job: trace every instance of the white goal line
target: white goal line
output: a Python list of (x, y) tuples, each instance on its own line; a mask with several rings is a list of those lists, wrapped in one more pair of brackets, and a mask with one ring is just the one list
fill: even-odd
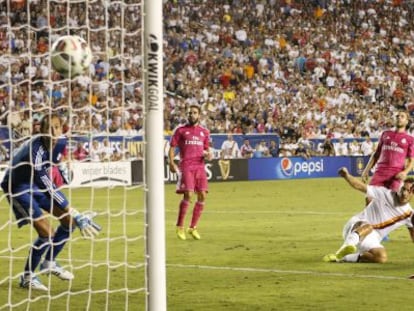
[(316, 271), (300, 270), (293, 270), (271, 269), (262, 268), (240, 267), (233, 267), (215, 266), (195, 265), (173, 264), (167, 264), (168, 267), (171, 267), (187, 269), (217, 270), (224, 270), (240, 272), (247, 272), (268, 273), (283, 274), (306, 275), (324, 276), (331, 277), (341, 277), (367, 279), (375, 279), (398, 280), (409, 280), (408, 277), (377, 275), (358, 274), (350, 273), (323, 272)]

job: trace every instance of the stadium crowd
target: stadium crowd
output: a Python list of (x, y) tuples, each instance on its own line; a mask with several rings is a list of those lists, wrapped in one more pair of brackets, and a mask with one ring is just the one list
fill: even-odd
[[(376, 139), (384, 129), (390, 127), (393, 113), (398, 108), (414, 109), (414, 24), (409, 22), (414, 16), (414, 2), (401, 0), (366, 0), (362, 1), (340, 0), (164, 0), (164, 40), (165, 134), (170, 135), (174, 128), (186, 120), (186, 107), (195, 102), (202, 106), (202, 124), (210, 129), (211, 133), (253, 134), (274, 133), (280, 136), (280, 155), (289, 155), (283, 147), (291, 144), (304, 146), (311, 139), (353, 140), (359, 145), (358, 154), (365, 153), (360, 147), (367, 137)], [(0, 1), (0, 121), (2, 125), (9, 125), (22, 136), (27, 136), (45, 108), (50, 106), (61, 111), (73, 133), (92, 135), (107, 133), (118, 135), (142, 135), (143, 125), (140, 38), (141, 19), (139, 2), (130, 0), (123, 2), (93, 1), (67, 4), (42, 0), (16, 1), (14, 8), (7, 6), (8, 1)], [(78, 34), (89, 40), (95, 56), (88, 76), (82, 76), (71, 82), (64, 81), (50, 69), (48, 54), (50, 44), (59, 36), (68, 33)], [(326, 149), (312, 150), (316, 153), (325, 154)], [(350, 152), (352, 142), (347, 145)], [(126, 29), (124, 34), (119, 27)]]

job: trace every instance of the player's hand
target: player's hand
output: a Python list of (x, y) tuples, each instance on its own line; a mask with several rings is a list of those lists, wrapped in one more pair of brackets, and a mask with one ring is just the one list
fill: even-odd
[(205, 160), (210, 161), (213, 159), (213, 155), (212, 152), (211, 152), (208, 150), (204, 150), (203, 152), (204, 158)]
[(71, 214), (77, 226), (81, 232), (82, 236), (86, 238), (93, 238), (99, 235), (99, 232), (103, 229), (98, 224), (93, 221), (93, 219), (96, 215), (96, 213), (90, 212), (79, 213), (76, 209), (72, 209)]
[(342, 167), (338, 170), (338, 174), (342, 177), (346, 177), (349, 173), (346, 167)]
[(173, 162), (170, 162), (169, 165), (170, 172), (175, 173), (179, 172), (178, 171), (177, 165)]
[(400, 180), (403, 181), (407, 178), (407, 173), (403, 171), (399, 172), (399, 173), (395, 175), (395, 178)]

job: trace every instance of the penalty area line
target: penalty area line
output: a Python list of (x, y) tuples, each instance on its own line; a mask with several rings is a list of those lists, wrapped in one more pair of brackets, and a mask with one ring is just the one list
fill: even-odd
[(223, 267), (215, 266), (195, 265), (173, 264), (167, 264), (168, 267), (182, 268), (187, 269), (193, 269), (216, 270), (224, 270), (242, 272), (257, 272), (266, 273), (285, 274), (308, 275), (320, 276), (337, 277), (345, 277), (352, 278), (371, 279), (394, 280), (409, 280), (409, 277), (387, 276), (376, 275), (358, 274), (352, 274), (329, 272), (321, 272), (301, 270), (292, 270), (270, 269), (261, 268), (241, 267)]

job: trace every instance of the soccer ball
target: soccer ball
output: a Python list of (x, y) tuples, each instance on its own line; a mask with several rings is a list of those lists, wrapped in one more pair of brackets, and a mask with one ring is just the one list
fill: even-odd
[(82, 37), (71, 35), (63, 36), (54, 42), (51, 49), (51, 59), (52, 67), (65, 78), (73, 78), (84, 73), (88, 68), (92, 61), (92, 52), (86, 41)]

